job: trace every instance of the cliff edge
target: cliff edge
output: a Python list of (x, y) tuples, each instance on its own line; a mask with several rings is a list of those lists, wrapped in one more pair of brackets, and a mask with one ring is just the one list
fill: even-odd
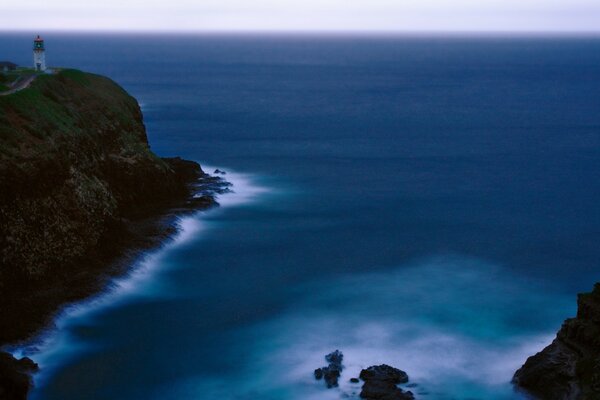
[(600, 399), (600, 283), (597, 283), (592, 292), (578, 295), (578, 310), (575, 318), (568, 319), (564, 322), (555, 339), (552, 343), (536, 355), (529, 357), (523, 366), (515, 373), (513, 381), (519, 387), (541, 399), (548, 400), (595, 400)]
[[(221, 184), (203, 172), (197, 163), (175, 158), (162, 160), (150, 150), (139, 104), (126, 91), (108, 78), (75, 70), (64, 70), (54, 75), (39, 75), (27, 89), (0, 98), (0, 344), (14, 343), (29, 337), (49, 322), (53, 313), (62, 305), (82, 298), (102, 288), (106, 277), (119, 271), (118, 261), (132, 249), (153, 246), (172, 231), (173, 207), (190, 210), (215, 204), (209, 187)], [(7, 354), (0, 353), (0, 398), (25, 398), (22, 388), (27, 386), (27, 374), (36, 368), (30, 360), (17, 361)]]

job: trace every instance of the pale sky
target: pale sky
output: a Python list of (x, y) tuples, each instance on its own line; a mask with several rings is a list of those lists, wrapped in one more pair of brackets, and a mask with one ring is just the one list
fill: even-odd
[(600, 0), (160, 0), (0, 0), (0, 29), (37, 31), (53, 29), (60, 30), (126, 30), (183, 31), (287, 30), (332, 31), (519, 31), (600, 32)]

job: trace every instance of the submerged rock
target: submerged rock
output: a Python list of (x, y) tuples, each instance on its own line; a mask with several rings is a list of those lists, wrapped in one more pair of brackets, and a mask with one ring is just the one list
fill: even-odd
[(578, 295), (578, 309), (576, 318), (568, 319), (564, 322), (555, 339), (552, 343), (536, 355), (529, 357), (525, 363), (514, 375), (513, 384), (545, 400), (585, 400), (600, 399), (600, 283), (596, 283), (592, 293), (586, 293)]
[(322, 367), (315, 370), (314, 373), (315, 379), (319, 380), (324, 379), (326, 384), (328, 388), (337, 387), (339, 378), (343, 369), (343, 353), (337, 350), (331, 353), (330, 353), (325, 356), (326, 361), (329, 363), (328, 366)]
[(365, 382), (360, 393), (361, 398), (369, 400), (410, 400), (414, 399), (413, 393), (409, 391), (404, 391), (396, 386), (400, 383), (407, 383), (409, 379), (405, 372), (391, 366), (383, 364), (378, 366), (372, 366), (361, 371), (360, 378)]

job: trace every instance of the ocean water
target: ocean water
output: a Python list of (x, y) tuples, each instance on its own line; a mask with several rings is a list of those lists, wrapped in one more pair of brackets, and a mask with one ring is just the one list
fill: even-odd
[[(47, 63), (78, 68), (111, 76), (141, 102), (152, 148), (162, 156), (179, 155), (227, 171), (235, 193), (222, 196), (220, 208), (181, 219), (181, 234), (140, 261), (128, 276), (117, 279), (106, 294), (67, 309), (41, 341), (20, 350), (42, 365), (32, 397), (39, 400), (104, 399), (339, 399), (360, 391), (347, 380), (369, 365), (388, 363), (408, 372), (418, 399), (521, 399), (509, 382), (514, 371), (531, 355), (550, 342), (563, 319), (575, 313), (576, 292), (589, 290), (599, 278), (600, 200), (600, 38), (575, 38), (365, 36), (133, 35), (47, 34)], [(336, 348), (345, 352), (345, 367), (340, 388), (328, 390), (311, 376), (314, 369), (325, 364), (323, 356)], [(22, 64), (30, 63), (30, 35), (0, 33), (0, 55)]]

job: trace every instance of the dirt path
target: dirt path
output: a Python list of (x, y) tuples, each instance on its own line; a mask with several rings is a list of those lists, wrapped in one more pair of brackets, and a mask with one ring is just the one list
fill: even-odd
[(31, 76), (22, 77), (18, 79), (17, 83), (12, 86), (11, 87), (8, 91), (0, 92), (0, 96), (9, 95), (19, 91), (26, 88), (30, 86), (30, 85), (35, 79), (37, 75), (29, 75)]

